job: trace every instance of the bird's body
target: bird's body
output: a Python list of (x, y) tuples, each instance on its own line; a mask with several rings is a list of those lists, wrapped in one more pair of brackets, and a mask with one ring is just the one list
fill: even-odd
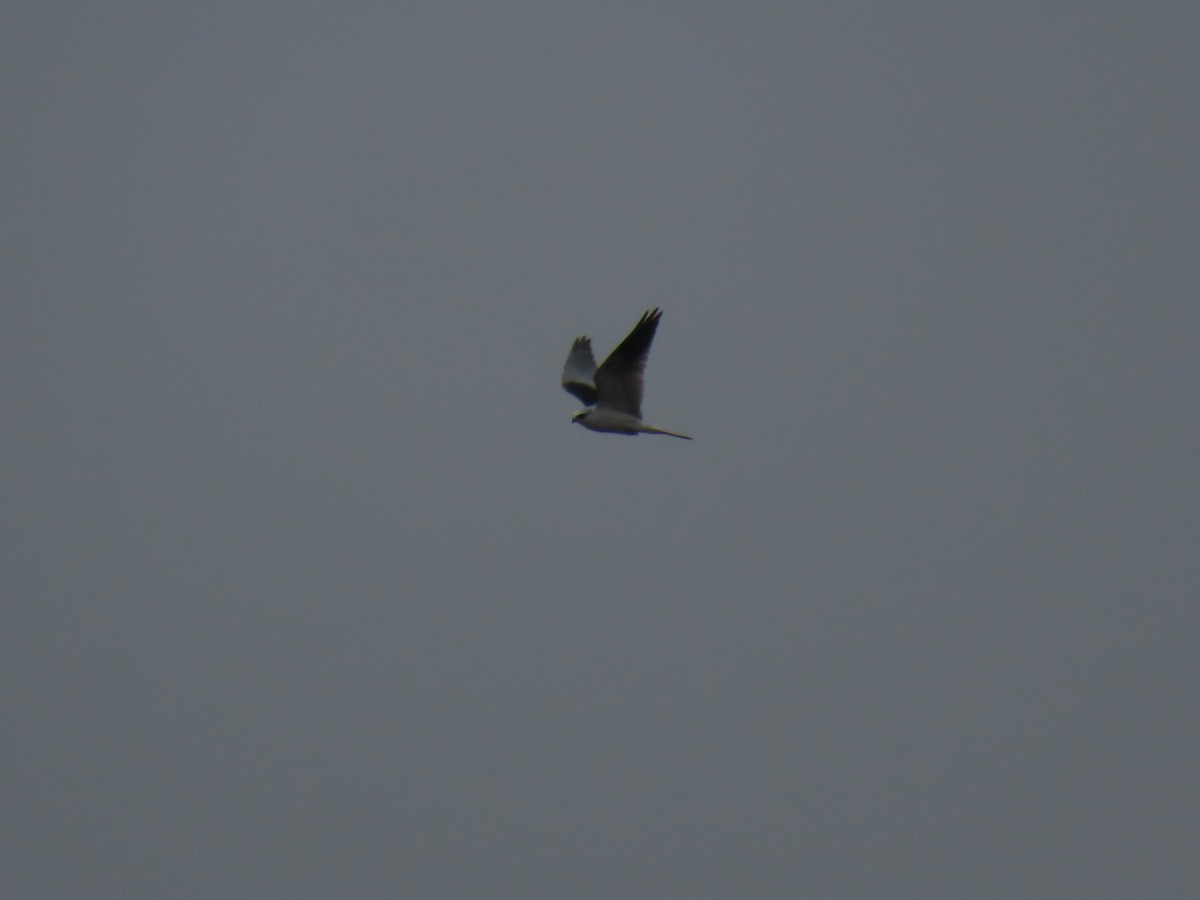
[(635, 435), (639, 433), (662, 434), (692, 440), (690, 436), (650, 426), (633, 416), (619, 411), (594, 408), (588, 408), (575, 414), (573, 421), (593, 431)]
[(562, 382), (564, 389), (584, 402), (587, 407), (573, 416), (573, 421), (593, 431), (634, 435), (641, 433), (662, 434), (690, 440), (689, 436), (648, 425), (641, 420), (641, 404), (645, 363), (662, 313), (656, 308), (645, 313), (631, 332), (612, 352), (600, 367), (596, 368), (589, 339), (583, 336), (575, 340), (563, 369)]

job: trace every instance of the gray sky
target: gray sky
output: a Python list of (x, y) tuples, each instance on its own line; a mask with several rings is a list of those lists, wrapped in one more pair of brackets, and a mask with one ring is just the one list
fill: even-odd
[[(3, 14), (3, 498), (5, 792), (0, 893), (8, 897), (1184, 897), (1200, 879), (1197, 501), (1200, 236), (1198, 7), (1185, 3), (347, 4), (19, 4)], [(557, 383), (572, 337), (587, 332), (604, 354), (654, 305), (666, 309), (648, 371), (646, 418), (697, 440), (595, 435), (569, 423), (577, 404)]]

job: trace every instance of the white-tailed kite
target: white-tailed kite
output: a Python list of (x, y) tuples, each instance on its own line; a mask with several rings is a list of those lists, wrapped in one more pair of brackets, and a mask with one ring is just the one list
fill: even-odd
[(650, 347), (662, 314), (657, 308), (645, 313), (631, 332), (611, 353), (600, 367), (596, 367), (589, 337), (579, 337), (575, 339), (563, 369), (562, 382), (564, 389), (582, 401), (588, 407), (574, 415), (572, 420), (593, 431), (635, 435), (639, 433), (663, 434), (690, 440), (689, 436), (647, 425), (641, 421), (641, 403), (643, 392), (643, 374)]

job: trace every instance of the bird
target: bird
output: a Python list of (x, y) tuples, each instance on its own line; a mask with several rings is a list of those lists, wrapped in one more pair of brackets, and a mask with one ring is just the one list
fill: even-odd
[(575, 338), (563, 369), (562, 384), (565, 390), (583, 402), (586, 408), (574, 414), (572, 421), (593, 431), (633, 435), (642, 433), (667, 435), (691, 441), (688, 435), (651, 426), (642, 421), (641, 404), (643, 393), (643, 375), (648, 354), (662, 314), (661, 309), (655, 308), (644, 313), (629, 335), (613, 350), (601, 366), (596, 367), (589, 337), (583, 336)]

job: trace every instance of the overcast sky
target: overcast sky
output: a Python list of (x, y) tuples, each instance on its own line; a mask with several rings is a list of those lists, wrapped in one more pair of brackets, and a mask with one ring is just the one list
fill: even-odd
[[(2, 432), (4, 787), (0, 893), (9, 898), (280, 898), (1187, 897), (1200, 879), (1200, 563), (1197, 483), (1200, 313), (1200, 7), (1189, 3), (120, 3), (14, 3), (0, 20), (3, 107)], [(588, 333), (603, 356), (651, 306), (666, 310), (647, 369), (646, 419), (696, 440), (594, 434), (570, 423), (578, 404), (557, 383), (572, 338)]]

